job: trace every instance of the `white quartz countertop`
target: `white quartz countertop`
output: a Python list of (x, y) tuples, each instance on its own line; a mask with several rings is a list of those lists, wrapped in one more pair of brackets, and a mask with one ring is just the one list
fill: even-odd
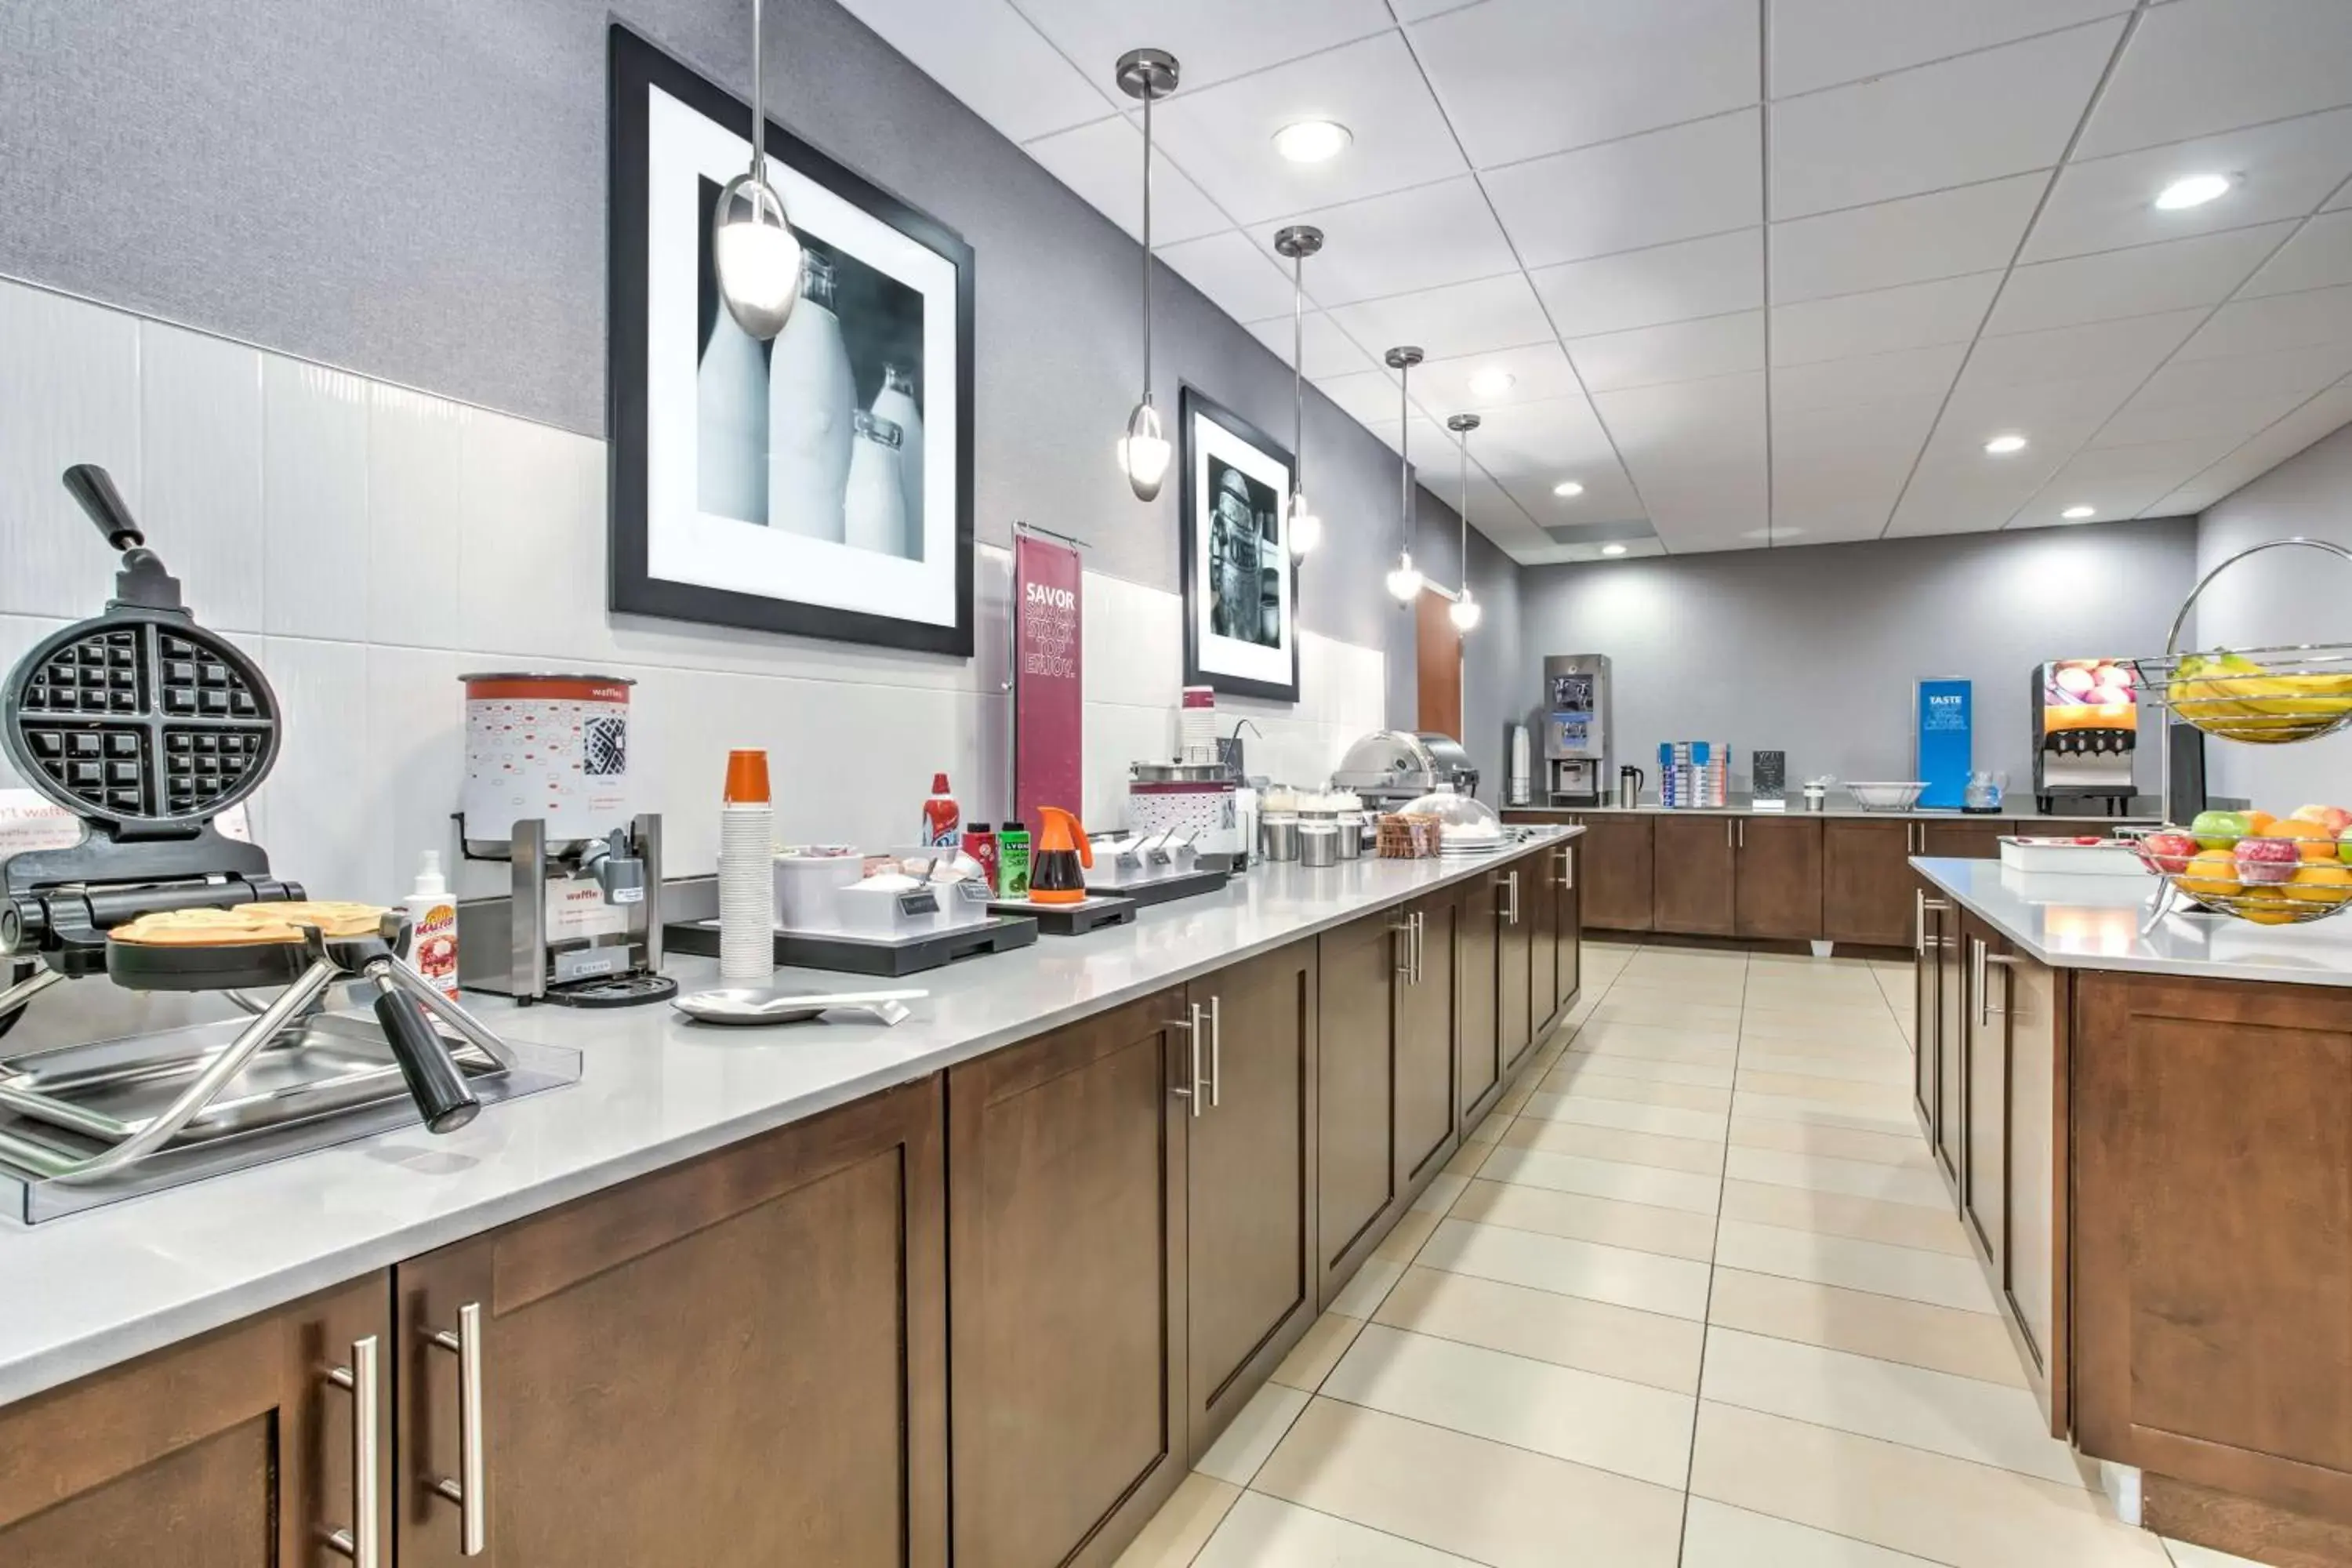
[(2210, 979), (2352, 986), (2352, 915), (2297, 926), (2260, 926), (2226, 915), (2171, 915), (2142, 935), (2156, 879), (2148, 875), (2069, 875), (2021, 873), (1984, 859), (1914, 858), (1910, 866), (2032, 956), (2052, 966), (2126, 971)]
[(1849, 805), (1830, 805), (1820, 810), (1805, 810), (1801, 798), (1792, 795), (1783, 810), (1759, 809), (1746, 801), (1724, 806), (1669, 808), (1654, 804), (1584, 807), (1509, 806), (1500, 808), (1510, 821), (1534, 817), (1550, 820), (1596, 816), (1774, 816), (1804, 819), (1841, 818), (1895, 821), (1926, 821), (2001, 826), (2044, 821), (2052, 825), (2084, 823), (2155, 823), (2160, 818), (2152, 815), (2118, 815), (2089, 810), (2058, 812), (2043, 816), (2031, 809), (2031, 795), (2022, 807), (1989, 813), (1970, 813), (1954, 809), (1874, 810)]
[[(791, 969), (775, 982), (832, 990), (887, 985), (929, 989), (900, 1026), (825, 1022), (748, 1030), (693, 1024), (665, 1005), (601, 1012), (514, 1005), (468, 994), (467, 1005), (502, 1035), (579, 1049), (583, 1066), (578, 1084), (490, 1107), (469, 1127), (438, 1139), (413, 1127), (26, 1227), (0, 1219), (0, 1405), (567, 1201), (879, 1091), (1472, 876), (1528, 848), (1573, 837), (1578, 828), (1545, 828), (1495, 856), (1417, 861), (1368, 859), (1323, 869), (1264, 865), (1217, 892), (1141, 910), (1135, 922), (886, 982)], [(688, 992), (716, 984), (716, 962), (675, 954), (664, 967)], [(70, 1007), (69, 985), (51, 991), (40, 1005)]]

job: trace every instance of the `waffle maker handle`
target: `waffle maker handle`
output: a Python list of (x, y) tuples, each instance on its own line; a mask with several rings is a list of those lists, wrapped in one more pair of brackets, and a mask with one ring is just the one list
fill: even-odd
[(122, 554), (122, 565), (117, 576), (116, 605), (139, 605), (186, 615), (179, 582), (169, 574), (160, 558), (145, 547), (143, 531), (138, 527), (107, 468), (87, 463), (69, 466), (61, 477), (64, 487), (91, 520), (110, 546)]
[(422, 1114), (426, 1131), (436, 1134), (452, 1133), (468, 1124), (479, 1111), (480, 1103), (418, 999), (401, 990), (388, 971), (392, 959), (372, 961), (364, 971), (378, 991), (372, 1005), (412, 1097)]

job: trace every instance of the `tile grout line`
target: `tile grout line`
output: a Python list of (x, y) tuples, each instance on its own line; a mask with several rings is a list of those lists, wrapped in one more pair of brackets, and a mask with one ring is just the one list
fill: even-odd
[[(1706, 1353), (1713, 1323), (1713, 1297), (1717, 1271), (1723, 1215), (1722, 1202), (1728, 1178), (1729, 1114), (1727, 1110), (1723, 1164), (1718, 1174), (1714, 1237), (1710, 1247), (1706, 1298), (1700, 1322), (1699, 1360), (1695, 1379), (1690, 1446), (1685, 1459), (1680, 1530), (1678, 1534), (1676, 1561), (1679, 1564), (1686, 1548), (1701, 1408), (1705, 1402), (1704, 1391)], [(1749, 976), (1753, 967), (1752, 955), (1741, 967), (1740, 1026), (1745, 1023)], [(1744, 1029), (1736, 1030), (1732, 1068), (1736, 1097), (1740, 1058), (1744, 1047)]]

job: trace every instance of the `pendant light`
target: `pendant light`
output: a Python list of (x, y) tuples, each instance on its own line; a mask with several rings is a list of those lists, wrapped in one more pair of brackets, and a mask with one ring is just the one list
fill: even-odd
[(1175, 91), (1179, 79), (1179, 62), (1171, 54), (1157, 48), (1139, 48), (1123, 55), (1117, 63), (1117, 82), (1122, 90), (1143, 103), (1144, 155), (1142, 197), (1143, 395), (1132, 411), (1118, 447), (1119, 461), (1138, 499), (1149, 502), (1158, 496), (1172, 453), (1153, 402), (1151, 384), (1151, 280), (1152, 268), (1151, 214), (1152, 102)]
[(1460, 456), (1460, 553), (1462, 582), (1459, 596), (1449, 609), (1450, 617), (1458, 630), (1465, 634), (1477, 626), (1483, 609), (1475, 599), (1468, 579), (1467, 521), (1470, 508), (1467, 478), (1467, 437), (1483, 423), (1478, 414), (1456, 414), (1447, 420), (1447, 428), (1457, 435)]
[(1383, 359), (1389, 367), (1400, 372), (1401, 549), (1398, 564), (1386, 574), (1388, 592), (1403, 605), (1416, 601), (1423, 584), (1423, 574), (1413, 563), (1409, 549), (1413, 536), (1414, 514), (1412, 469), (1409, 459), (1410, 418), (1409, 370), (1425, 358), (1423, 349), (1416, 346), (1400, 346), (1388, 349)]
[(712, 239), (714, 266), (719, 296), (737, 322), (756, 340), (772, 340), (780, 331), (801, 293), (803, 249), (788, 224), (781, 198), (766, 176), (761, 59), (761, 0), (753, 0), (751, 157), (747, 172), (732, 178), (723, 189), (714, 210)]
[(1324, 242), (1323, 231), (1311, 226), (1297, 225), (1284, 227), (1274, 237), (1276, 252), (1294, 262), (1294, 434), (1293, 486), (1290, 499), (1289, 552), (1294, 559), (1304, 557), (1319, 543), (1323, 524), (1308, 506), (1303, 486), (1303, 259), (1320, 251)]

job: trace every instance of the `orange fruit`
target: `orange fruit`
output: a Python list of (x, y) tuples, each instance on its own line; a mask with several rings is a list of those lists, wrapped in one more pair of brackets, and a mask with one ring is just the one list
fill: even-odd
[(2280, 889), (2289, 898), (2310, 902), (2331, 905), (2339, 904), (2352, 899), (2352, 868), (2337, 863), (2314, 863), (2299, 868), (2291, 880)]
[(2227, 897), (2240, 893), (2242, 885), (2232, 850), (2222, 848), (2202, 850), (2189, 859), (2186, 869), (2173, 879), (2180, 890), (2193, 897), (2210, 895)]
[(2295, 907), (2283, 900), (2264, 897), (2242, 900), (2236, 907), (2235, 912), (2247, 921), (2263, 925), (2279, 925), (2294, 922), (2301, 918)]
[(2323, 824), (2301, 819), (2273, 819), (2257, 829), (2259, 837), (2299, 840), (2301, 855), (2305, 861), (2336, 861), (2336, 856), (2334, 837)]
[(2272, 814), (2256, 810), (2246, 813), (2249, 822), (2249, 831), (2257, 834), (2264, 833), (2277, 820)]

